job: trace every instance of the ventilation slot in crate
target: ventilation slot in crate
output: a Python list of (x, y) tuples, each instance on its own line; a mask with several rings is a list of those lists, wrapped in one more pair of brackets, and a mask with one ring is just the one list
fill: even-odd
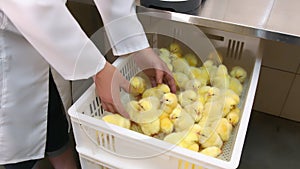
[(226, 55), (226, 57), (233, 58), (233, 59), (240, 60), (241, 58), (244, 46), (244, 42), (234, 40), (230, 39), (229, 38), (228, 45)]

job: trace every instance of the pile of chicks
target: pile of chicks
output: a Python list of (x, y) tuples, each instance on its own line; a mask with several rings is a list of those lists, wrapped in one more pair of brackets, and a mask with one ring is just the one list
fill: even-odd
[(131, 119), (127, 119), (117, 114), (106, 115), (102, 119), (107, 122), (150, 136), (154, 137), (190, 150), (202, 153), (214, 157), (221, 155), (223, 143), (229, 140), (233, 129), (239, 121), (240, 117), (240, 110), (238, 107), (243, 89), (243, 84), (247, 76), (247, 72), (242, 67), (238, 66), (233, 67), (229, 72), (223, 63), (217, 64), (213, 59), (208, 59), (202, 63), (196, 55), (189, 53), (184, 55), (178, 43), (171, 43), (169, 48), (159, 48), (159, 55), (173, 73), (177, 88), (177, 93), (171, 93), (169, 87), (165, 84), (160, 84), (155, 87), (151, 87), (144, 76), (137, 75), (131, 78), (130, 83), (130, 94), (132, 99), (127, 103), (126, 107)]

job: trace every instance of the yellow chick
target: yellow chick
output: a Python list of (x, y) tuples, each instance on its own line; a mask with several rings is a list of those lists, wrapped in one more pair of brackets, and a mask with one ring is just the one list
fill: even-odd
[(118, 114), (109, 114), (102, 117), (103, 122), (104, 121), (118, 126), (128, 129), (130, 128), (131, 124), (130, 120), (127, 119)]
[(220, 91), (219, 88), (215, 87), (207, 86), (202, 86), (197, 92), (197, 94), (201, 97), (203, 97), (204, 103), (205, 103), (214, 97), (216, 97), (220, 95)]
[(222, 103), (223, 107), (223, 117), (224, 117), (233, 109), (239, 104), (240, 100), (239, 96), (236, 93), (229, 89), (225, 89), (227, 90), (223, 90), (220, 95), (219, 98), (218, 97), (220, 103)]
[(200, 153), (204, 154), (208, 156), (214, 157), (218, 157), (222, 152), (222, 151), (219, 147), (213, 146), (209, 147), (208, 147), (200, 151)]
[(202, 104), (203, 103), (197, 100), (196, 102), (195, 100), (195, 102), (184, 107), (185, 111), (190, 114), (196, 123), (198, 123), (202, 117), (202, 113), (204, 109), (204, 105)]
[(178, 53), (171, 53), (170, 56), (171, 60), (176, 60), (174, 59), (182, 58), (182, 53), (176, 52)]
[(228, 73), (227, 67), (224, 65), (222, 64), (218, 66), (216, 73), (212, 76), (211, 77), (211, 82), (213, 86), (220, 88), (228, 88), (229, 86), (229, 79), (230, 77)]
[(132, 122), (131, 125), (130, 130), (143, 134), (143, 132), (140, 125), (136, 123)]
[(152, 96), (152, 97), (143, 98), (137, 102), (135, 101), (130, 101), (128, 105), (127, 104), (127, 109), (131, 120), (137, 123), (148, 123), (158, 119), (162, 112), (163, 111), (158, 111), (159, 105), (160, 107), (160, 102), (157, 98)]
[(158, 84), (155, 88), (163, 92), (163, 94), (170, 93), (170, 90), (169, 86), (163, 83), (162, 84)]
[(183, 58), (178, 58), (176, 59), (175, 59), (172, 61), (173, 69), (175, 72), (181, 72), (187, 74), (188, 74), (190, 70), (189, 71), (190, 67), (187, 61)]
[(229, 123), (231, 123), (233, 126), (237, 126), (235, 125), (239, 122), (240, 116), (240, 109), (237, 107), (236, 107), (227, 114), (226, 119), (228, 119)]
[(145, 135), (151, 136), (155, 134), (159, 133), (160, 129), (160, 120), (158, 119), (155, 120), (147, 123), (140, 123), (141, 129)]
[(172, 93), (167, 93), (163, 95), (161, 102), (162, 102), (161, 107), (161, 109), (165, 112), (169, 114), (176, 108), (178, 104), (178, 100), (176, 95)]
[(188, 129), (183, 131), (171, 133), (167, 135), (164, 139), (164, 141), (174, 144), (176, 144), (181, 147), (189, 149), (193, 151), (199, 151), (199, 147), (198, 142), (199, 142), (200, 130), (199, 125), (194, 125)]
[(239, 66), (236, 66), (232, 68), (230, 72), (231, 77), (235, 77), (237, 79), (242, 83), (244, 83), (245, 79), (247, 78), (247, 74), (246, 70)]
[(162, 95), (163, 97), (164, 92), (160, 90), (159, 91), (156, 87), (153, 87), (146, 89), (142, 95), (142, 98), (152, 97), (156, 97), (157, 99), (161, 99)]
[(131, 78), (130, 81), (130, 93), (134, 96), (140, 95), (141, 94), (145, 91), (147, 86), (146, 83), (146, 82), (142, 77), (138, 76), (135, 76)]
[(178, 43), (174, 42), (170, 44), (169, 49), (171, 53), (182, 53), (182, 51), (181, 47)]
[(166, 63), (167, 66), (171, 73), (172, 72), (174, 71), (173, 65), (170, 63)]
[(174, 72), (173, 75), (176, 85), (179, 89), (183, 89), (186, 83), (189, 79), (189, 77), (185, 74), (181, 72)]
[(223, 63), (223, 57), (220, 52), (217, 51), (213, 51), (209, 53), (208, 58), (210, 60), (214, 61), (214, 62), (219, 64)]
[(230, 89), (235, 92), (238, 96), (241, 96), (241, 94), (243, 90), (243, 86), (239, 80), (233, 77), (231, 79), (230, 77), (229, 88)]
[(190, 79), (192, 80), (188, 80), (185, 84), (184, 89), (187, 90), (193, 90), (197, 92), (202, 86), (202, 84), (200, 80), (196, 79)]
[(221, 119), (223, 114), (222, 111), (222, 103), (221, 105), (218, 101), (212, 100), (208, 102), (204, 105), (203, 113), (202, 111), (202, 117), (199, 122), (198, 124), (203, 128), (208, 128), (206, 127), (212, 128), (216, 128), (218, 124), (219, 119)]
[(215, 146), (219, 148), (221, 148), (223, 146), (223, 142), (219, 135), (218, 135), (216, 131), (213, 130), (215, 129), (210, 128), (206, 127), (208, 128), (204, 128), (201, 132), (199, 142), (201, 145), (201, 147), (205, 148), (213, 146)]
[(178, 104), (177, 106), (172, 112), (169, 116), (174, 125), (175, 130), (176, 132), (183, 131), (190, 128), (190, 127), (194, 125), (194, 120), (186, 111), (182, 109), (182, 107)]
[(190, 67), (189, 72), (190, 70), (189, 74), (189, 78), (192, 79), (196, 79), (200, 81), (203, 85), (207, 85), (208, 84), (210, 80), (209, 73), (205, 67), (199, 67), (201, 68), (195, 67)]
[(174, 126), (172, 122), (169, 118), (168, 114), (166, 113), (165, 112), (166, 116), (160, 117), (160, 131), (163, 133), (168, 134), (172, 132), (173, 132), (174, 128)]
[(192, 66), (196, 67), (198, 64), (198, 58), (195, 54), (189, 53), (184, 56), (184, 57), (186, 61), (187, 61), (190, 66)]
[(223, 93), (221, 94), (227, 97), (229, 97), (233, 98), (237, 105), (238, 104), (240, 103), (240, 98), (233, 90), (229, 89), (225, 89), (224, 91), (223, 89), (221, 93)]
[(232, 132), (233, 127), (230, 123), (226, 118), (222, 118), (219, 122), (218, 127), (217, 125), (216, 131), (224, 142), (229, 140), (230, 136)]
[(178, 96), (178, 100), (181, 106), (184, 107), (189, 104), (193, 103), (194, 102), (198, 99), (198, 97), (197, 93), (193, 90), (184, 90), (186, 91), (179, 92)]
[(159, 55), (162, 60), (166, 63), (171, 63), (170, 54), (171, 54), (169, 50), (165, 48), (160, 48), (159, 51)]

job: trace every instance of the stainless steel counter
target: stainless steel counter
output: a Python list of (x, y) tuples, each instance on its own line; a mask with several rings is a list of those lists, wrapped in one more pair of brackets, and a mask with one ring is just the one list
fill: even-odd
[(185, 14), (174, 12), (164, 11), (142, 7), (139, 0), (136, 0), (137, 10), (139, 13), (143, 12), (147, 12), (147, 15), (152, 15), (156, 17), (189, 23), (197, 25), (245, 35), (250, 36), (293, 44), (300, 45), (300, 1), (296, 0), (205, 0), (196, 12), (192, 14)]

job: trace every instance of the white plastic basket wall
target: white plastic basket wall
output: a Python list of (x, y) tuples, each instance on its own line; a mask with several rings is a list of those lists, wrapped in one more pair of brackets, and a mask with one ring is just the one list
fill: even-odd
[[(172, 169), (221, 168), (237, 168), (239, 163), (249, 120), (259, 74), (261, 62), (259, 47), (259, 39), (252, 38), (221, 31), (206, 31), (208, 37), (212, 37), (212, 42), (216, 47), (224, 55), (224, 63), (229, 69), (233, 66), (239, 65), (246, 69), (248, 73), (248, 78), (244, 85), (244, 91), (241, 96), (241, 100), (239, 107), (241, 110), (241, 118), (239, 123), (234, 129), (229, 141), (226, 141), (222, 149), (222, 154), (217, 158), (206, 156), (180, 147), (172, 146), (168, 143), (139, 133), (106, 123), (94, 117), (103, 115), (104, 111), (102, 110), (100, 100), (95, 94), (95, 86), (93, 85), (73, 104), (69, 111), (74, 132), (75, 139), (78, 151), (99, 162), (104, 161), (114, 168), (126, 168), (130, 169), (137, 168), (168, 168)], [(128, 80), (139, 71), (130, 56), (117, 59), (114, 64)], [(153, 35), (156, 42), (160, 39), (159, 35)]]

